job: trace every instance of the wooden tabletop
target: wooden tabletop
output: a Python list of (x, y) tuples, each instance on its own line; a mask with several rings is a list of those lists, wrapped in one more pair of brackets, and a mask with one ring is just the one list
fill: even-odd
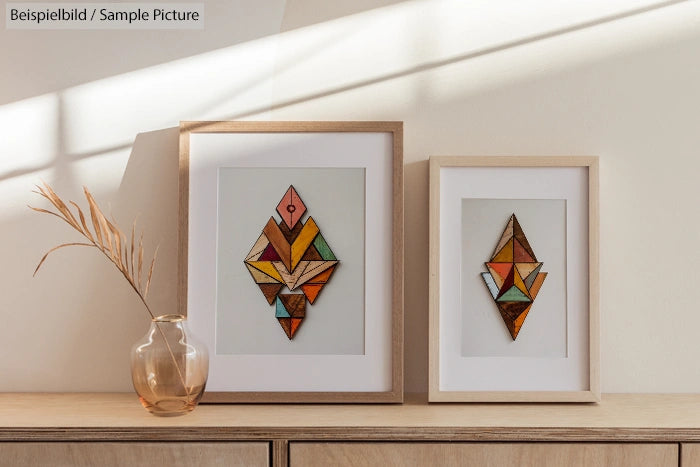
[(612, 394), (604, 395), (600, 404), (428, 404), (424, 395), (410, 395), (404, 405), (306, 405), (274, 404), (200, 405), (191, 414), (175, 417), (157, 417), (145, 412), (133, 393), (70, 393), (66, 394), (0, 393), (0, 440), (156, 439), (167, 440), (304, 439), (468, 440), (607, 441), (700, 441), (700, 395), (646, 395)]

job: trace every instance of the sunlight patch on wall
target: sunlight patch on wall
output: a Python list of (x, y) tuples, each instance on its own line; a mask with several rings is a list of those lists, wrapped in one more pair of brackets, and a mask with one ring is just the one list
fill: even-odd
[[(60, 156), (65, 162), (128, 150), (137, 133), (177, 126), (180, 120), (213, 119), (267, 119), (270, 109), (299, 109), (296, 104), (311, 102), (312, 113), (304, 117), (338, 118), (338, 109), (344, 109), (343, 116), (362, 119), (400, 115), (404, 109), (423, 99), (449, 100), (578, 64), (632, 47), (647, 47), (653, 42), (694, 29), (700, 22), (700, 6), (687, 2), (626, 17), (615, 17), (626, 12), (659, 4), (650, 0), (596, 0), (588, 2), (528, 1), (504, 0), (497, 4), (484, 0), (468, 2), (415, 0), (375, 9), (222, 49), (69, 88), (61, 92), (0, 106), (0, 122), (13, 134), (10, 146), (20, 157), (4, 158), (0, 163), (1, 175), (52, 163), (52, 157)], [(313, 102), (331, 100), (337, 104), (325, 110)]]
[(280, 42), (278, 64), (275, 75), (275, 105), (280, 108), (319, 99), (326, 101), (328, 96), (389, 82), (403, 89), (414, 87), (413, 92), (394, 93), (389, 103), (382, 94), (383, 104), (402, 108), (411, 104), (414, 97), (448, 99), (482, 92), (542, 74), (578, 66), (587, 62), (639, 49), (692, 32), (700, 23), (700, 6), (696, 3), (622, 0), (578, 2), (503, 0), (496, 5), (491, 1), (482, 0), (469, 2), (447, 1), (419, 1), (407, 2), (338, 19), (287, 33)]
[(0, 159), (0, 179), (10, 176), (15, 173), (28, 171), (42, 167), (51, 162), (56, 152), (56, 142), (59, 134), (58, 125), (58, 97), (53, 94), (48, 94), (5, 105), (0, 107), (0, 128), (3, 128), (6, 135), (3, 139), (3, 155)]
[(272, 71), (276, 41), (266, 38), (237, 46), (101, 80), (72, 88), (64, 92), (65, 111), (66, 149), (71, 154), (86, 154), (131, 143), (136, 133), (177, 126), (181, 120), (225, 118), (229, 115), (266, 105), (269, 101), (269, 81)]

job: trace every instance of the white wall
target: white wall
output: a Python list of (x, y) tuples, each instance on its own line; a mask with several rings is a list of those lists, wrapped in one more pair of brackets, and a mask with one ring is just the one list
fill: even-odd
[(322, 2), (318, 0), (206, 2), (205, 31), (0, 31), (0, 284), (0, 391), (129, 391), (128, 348), (147, 328), (146, 314), (118, 274), (91, 250), (58, 251), (34, 280), (30, 275), (43, 252), (57, 243), (77, 239), (68, 229), (48, 217), (29, 212), (26, 203), (43, 204), (30, 190), (41, 178), (53, 184), (61, 194), (79, 201), (81, 185), (86, 184), (124, 226), (138, 214), (150, 247), (161, 245), (152, 296), (154, 307), (164, 313), (175, 309), (177, 185), (177, 124), (180, 119), (384, 119), (405, 121), (406, 227), (406, 390), (416, 392), (427, 388), (427, 159), (429, 155), (527, 155), (598, 154), (601, 158), (601, 287), (603, 391), (610, 392), (699, 392), (700, 368), (695, 364), (700, 320), (694, 295), (698, 276), (700, 225), (698, 202), (700, 77), (700, 1), (620, 0), (573, 2), (539, 0), (405, 1)]

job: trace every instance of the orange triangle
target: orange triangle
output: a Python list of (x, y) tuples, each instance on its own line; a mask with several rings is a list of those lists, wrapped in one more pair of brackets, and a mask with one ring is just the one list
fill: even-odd
[(302, 318), (292, 318), (291, 321), (291, 336), (290, 338), (294, 336), (300, 325), (302, 321)]
[(302, 291), (311, 304), (315, 304), (314, 303), (321, 289), (325, 284), (311, 284), (307, 283), (302, 285), (301, 286)]
[(533, 300), (535, 299), (547, 275), (547, 273), (539, 273), (535, 279), (530, 290), (530, 295)]
[(492, 274), (494, 272), (504, 280), (508, 275), (513, 265), (513, 262), (497, 263), (493, 262), (489, 262), (485, 264)]
[[(503, 277), (497, 273), (495, 269), (490, 266), (489, 267), (489, 263), (485, 263), (487, 264), (487, 268), (496, 286), (499, 290), (502, 288), (503, 284), (504, 281), (507, 276)], [(497, 263), (500, 264), (511, 264), (512, 266), (512, 263)]]
[(528, 314), (532, 307), (532, 304), (526, 308), (515, 320), (513, 324), (513, 334), (512, 336), (514, 340), (517, 336)]
[(506, 244), (491, 260), (491, 262), (513, 262), (513, 245), (514, 239), (511, 238)]
[(309, 280), (307, 283), (311, 284), (314, 283), (316, 284), (321, 283), (326, 283), (330, 277), (335, 267), (335, 265), (334, 265), (318, 275)]

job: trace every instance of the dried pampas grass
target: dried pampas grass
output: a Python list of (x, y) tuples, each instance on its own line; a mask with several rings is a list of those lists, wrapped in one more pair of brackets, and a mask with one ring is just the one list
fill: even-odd
[(84, 214), (80, 207), (73, 201), (68, 202), (77, 210), (75, 215), (68, 206), (54, 191), (48, 184), (43, 183), (43, 187), (36, 185), (37, 191), (32, 191), (45, 198), (56, 208), (57, 212), (31, 206), (27, 206), (32, 210), (58, 217), (82, 235), (86, 241), (61, 244), (49, 250), (40, 260), (34, 272), (35, 276), (51, 253), (61, 248), (69, 246), (83, 246), (96, 248), (104, 254), (110, 262), (114, 264), (135, 291), (145, 306), (152, 319), (155, 317), (146, 301), (150, 286), (158, 249), (153, 254), (147, 274), (143, 273), (144, 260), (143, 233), (139, 236), (138, 245), (136, 241), (136, 220), (132, 225), (130, 241), (113, 220), (108, 220), (87, 188), (83, 187), (85, 196), (89, 206), (90, 218), (93, 232), (89, 227)]

